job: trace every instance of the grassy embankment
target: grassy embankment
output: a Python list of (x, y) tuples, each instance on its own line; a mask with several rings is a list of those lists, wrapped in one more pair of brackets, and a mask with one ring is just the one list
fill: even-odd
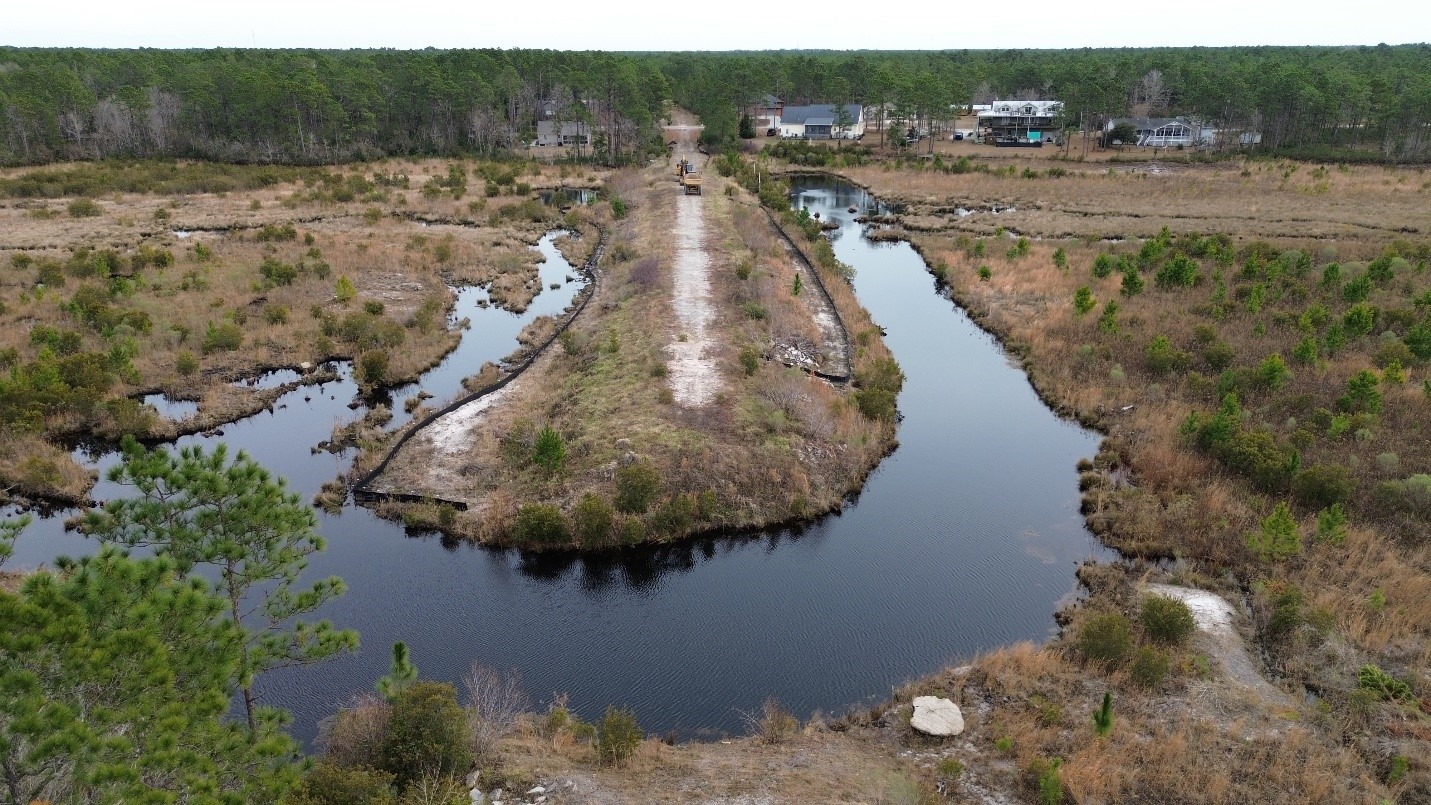
[[(1120, 653), (1105, 677), (1133, 707), (1174, 707), (1182, 723), (1172, 728), (1151, 718), (1125, 719), (1127, 740), (1076, 746), (1049, 730), (1011, 732), (1024, 769), (1059, 757), (1062, 786), (1075, 797), (1158, 798), (1158, 782), (1200, 792), (1199, 801), (1230, 801), (1267, 791), (1295, 801), (1423, 800), (1431, 794), (1431, 724), (1423, 701), (1431, 692), (1431, 543), (1431, 444), (1425, 426), (1431, 412), (1431, 280), (1424, 212), (1430, 186), (1423, 171), (1256, 162), (1121, 172), (1083, 172), (1049, 160), (1019, 168), (954, 175), (870, 165), (842, 170), (886, 199), (908, 203), (902, 230), (963, 305), (1019, 355), (1046, 400), (1108, 432), (1104, 450), (1082, 479), (1088, 523), (1107, 543), (1135, 557), (1177, 557), (1172, 571), (1183, 580), (1246, 602), (1253, 616), (1246, 626), (1268, 674), (1305, 706), (1259, 702), (1241, 710), (1226, 696), (1207, 697), (1204, 663), (1170, 654), (1169, 675), (1153, 684), (1136, 684), (1154, 658)], [(1061, 641), (1028, 658), (1050, 683), (1016, 687), (1015, 710), (1036, 711), (1041, 699), (1064, 711), (1087, 710), (1094, 691), (1065, 682), (1081, 655), (1071, 648), (1101, 615), (1134, 615), (1138, 599), (1128, 581), (1151, 570), (1136, 561), (1122, 573), (1087, 572), (1100, 580)], [(1238, 712), (1280, 715), (1239, 746), (1243, 725), (1221, 721)], [(954, 207), (981, 210), (996, 204), (1014, 211), (958, 217)], [(1214, 776), (1193, 775), (1187, 757), (1198, 757)], [(988, 678), (1007, 687), (1004, 671)]]
[(858, 346), (855, 365), (866, 381), (860, 390), (838, 388), (769, 358), (773, 343), (819, 342), (807, 301), (795, 293), (796, 268), (750, 195), (709, 172), (702, 199), (714, 323), (711, 346), (713, 401), (705, 405), (682, 406), (671, 392), (670, 347), (687, 339), (672, 313), (679, 190), (665, 164), (613, 177), (608, 195), (621, 200), (622, 215), (610, 222), (611, 247), (602, 266), (597, 295), (556, 347), (481, 417), (445, 444), (425, 443), (420, 435), (400, 452), (380, 481), (381, 487), (470, 503), (465, 513), (440, 504), (387, 504), (383, 508), (415, 525), (434, 527), (482, 541), (537, 547), (599, 547), (667, 540), (706, 530), (767, 526), (836, 510), (893, 444), (893, 394), (899, 375), (873, 324), (836, 273), (826, 276), (837, 305)]
[[(410, 380), (453, 347), (458, 337), (444, 326), (452, 301), (448, 283), (491, 283), (493, 302), (520, 311), (537, 291), (533, 242), (562, 215), (534, 200), (538, 188), (597, 184), (601, 173), (546, 166), (389, 161), (330, 169), (218, 165), (205, 163), (93, 163), (0, 173), (0, 329), (4, 379), (0, 381), (0, 483), (17, 497), (82, 500), (91, 480), (58, 444), (66, 437), (130, 433), (153, 440), (203, 430), (263, 409), (282, 392), (235, 387), (229, 382), (270, 369), (354, 357), (365, 387)], [(179, 422), (164, 419), (135, 398), (152, 390), (199, 403), (199, 412)], [(473, 225), (419, 225), (412, 217)]]
[[(1028, 163), (1038, 174), (952, 176), (876, 166), (847, 171), (887, 199), (911, 205), (896, 236), (911, 238), (956, 298), (1020, 357), (1047, 401), (1106, 430), (1110, 438), (1083, 478), (1089, 522), (1106, 540), (1132, 554), (1132, 562), (1080, 568), (1088, 600), (1059, 616), (1069, 628), (1048, 646), (1009, 646), (912, 683), (877, 708), (800, 724), (774, 704), (750, 716), (751, 738), (671, 747), (649, 738), (616, 764), (603, 754), (602, 727), (573, 723), (564, 708), (507, 719), (504, 739), (476, 757), (485, 790), (573, 781), (555, 801), (680, 802), (698, 795), (785, 801), (990, 802), (1422, 802), (1428, 795), (1427, 645), (1425, 511), (1402, 508), (1418, 499), (1406, 479), (1427, 472), (1423, 342), (1412, 332), (1427, 322), (1425, 248), (1394, 230), (1416, 227), (1417, 175), (1355, 168), (1321, 190), (1316, 166), (1248, 165), (1165, 176), (1048, 174), (1051, 163)], [(1246, 605), (1251, 614), (1220, 638), (1192, 630), (1185, 611), (1150, 598), (1143, 583), (1150, 579), (1206, 588)], [(947, 695), (963, 707), (967, 731), (957, 740), (930, 739), (909, 729), (910, 701), (915, 695)], [(1374, 371), (1381, 405), (1371, 413), (1365, 388), (1349, 396), (1347, 380)], [(1360, 226), (1342, 221), (1342, 210), (1380, 198), (1384, 204)], [(1237, 413), (1207, 432), (1228, 390), (1237, 394)], [(1019, 211), (958, 217), (953, 207), (984, 209), (996, 203)], [(1077, 315), (1074, 294), (1085, 285), (1098, 304)], [(1110, 690), (1112, 719), (1102, 729), (1093, 716)], [(1109, 223), (1079, 239), (1058, 236), (1068, 228)], [(1208, 198), (1202, 217), (1189, 216), (1188, 199)], [(1287, 501), (1294, 531), (1270, 513)], [(1344, 529), (1330, 510), (1330, 493), (1349, 519)], [(1359, 303), (1376, 307), (1369, 333)], [(1236, 234), (1201, 229), (1212, 218)], [(1010, 238), (1004, 225), (1041, 240)], [(1138, 556), (1177, 558), (1158, 567)]]

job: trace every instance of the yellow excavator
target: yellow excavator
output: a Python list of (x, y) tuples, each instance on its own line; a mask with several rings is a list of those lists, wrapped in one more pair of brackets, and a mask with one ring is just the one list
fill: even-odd
[(684, 159), (679, 159), (676, 168), (676, 174), (679, 181), (687, 195), (701, 195), (702, 189), (702, 178), (692, 162)]

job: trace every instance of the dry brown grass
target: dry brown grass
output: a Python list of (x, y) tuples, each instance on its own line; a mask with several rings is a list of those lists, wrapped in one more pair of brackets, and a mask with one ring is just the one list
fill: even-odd
[[(94, 218), (34, 217), (41, 204), (63, 211), (66, 200), (0, 202), (0, 259), (7, 265), (0, 277), (0, 347), (16, 347), (23, 362), (34, 354), (28, 334), (40, 324), (80, 332), (83, 350), (108, 351), (111, 342), (66, 311), (61, 304), (83, 286), (106, 287), (107, 278), (66, 276), (62, 286), (36, 291), (37, 268), (11, 268), (11, 259), (66, 262), (77, 247), (115, 250), (125, 263), (141, 248), (171, 252), (173, 265), (143, 268), (134, 275), (132, 292), (114, 297), (112, 305), (147, 315), (152, 330), (133, 334), (135, 376), (113, 388), (111, 396), (130, 396), (153, 390), (200, 402), (199, 413), (182, 423), (161, 420), (48, 422), (46, 429), (166, 437), (223, 424), (267, 407), (274, 393), (230, 388), (228, 381), (270, 369), (356, 356), (363, 349), (384, 348), (389, 355), (386, 383), (410, 380), (440, 359), (459, 339), (443, 325), (453, 299), (449, 284), (488, 284), (494, 303), (520, 312), (540, 290), (536, 267), (540, 258), (529, 246), (556, 223), (585, 227), (582, 211), (561, 215), (553, 210), (545, 220), (505, 215), (543, 188), (589, 184), (586, 173), (572, 177), (565, 166), (526, 170), (517, 180), (532, 185), (531, 194), (486, 197), (476, 169), (463, 199), (420, 192), (428, 178), (446, 176), (450, 162), (392, 160), (336, 170), (339, 175), (406, 174), (410, 188), (374, 189), (372, 197), (338, 203), (319, 188), (293, 183), (253, 191), (177, 195), (121, 194), (99, 199), (103, 214)], [(377, 317), (402, 338), (401, 347), (368, 345), (345, 337), (342, 323), (379, 304)], [(59, 487), (32, 484), (0, 465), (0, 475), (18, 491), (72, 498), (89, 486), (71, 467)], [(240, 350), (204, 352), (201, 343), (208, 326), (236, 323), (244, 336)], [(267, 281), (260, 268), (266, 260), (297, 268), (289, 283)], [(338, 299), (335, 289), (341, 277), (351, 281), (356, 292), (350, 301)], [(293, 227), (292, 240), (266, 236), (281, 227)], [(182, 360), (195, 362), (181, 373)]]
[[(1248, 238), (1321, 238), (1354, 239), (1426, 232), (1426, 207), (1431, 198), (1422, 169), (1358, 166), (1342, 168), (1279, 162), (1233, 162), (1212, 164), (1162, 165), (1160, 174), (1148, 172), (1147, 165), (1093, 166), (1024, 156), (997, 160), (995, 168), (1012, 168), (1017, 176), (1000, 173), (945, 174), (931, 170), (893, 170), (887, 164), (843, 169), (839, 172), (875, 191), (883, 199), (910, 204), (905, 225), (921, 229), (942, 229), (988, 235), (1000, 227), (1032, 237), (1057, 238), (1152, 237), (1165, 225), (1174, 232), (1220, 232)], [(961, 219), (952, 208), (961, 206), (976, 212)], [(1067, 176), (1048, 177), (1049, 168), (1065, 169)], [(993, 215), (986, 211), (993, 206), (1016, 208)], [(1020, 178), (1026, 169), (1040, 174), (1038, 178)]]
[[(1022, 358), (1036, 386), (1052, 406), (1097, 424), (1109, 434), (1099, 463), (1106, 473), (1084, 495), (1089, 524), (1107, 543), (1134, 554), (1183, 557), (1187, 571), (1215, 576), (1232, 571), (1259, 604), (1259, 629), (1265, 628), (1274, 592), (1292, 584), (1305, 594), (1300, 616), (1314, 624), (1264, 646), (1277, 671), (1322, 693), (1326, 710), (1305, 723), (1237, 745), (1217, 724), (1185, 716), (1137, 731), (1135, 738), (1060, 750), (1065, 787), (1081, 801), (1161, 801), (1195, 788), (1201, 801), (1361, 801), (1387, 795), (1378, 784), (1395, 752), (1415, 759), (1428, 751), (1423, 731), (1397, 726), (1426, 718), (1393, 706), (1368, 713), (1355, 697), (1357, 668), (1367, 662), (1391, 669), (1425, 695), (1431, 647), (1431, 555), (1404, 523), (1389, 531), (1368, 498), (1380, 479), (1431, 471), (1431, 444), (1425, 431), (1424, 367), (1409, 366), (1410, 383), (1388, 390), (1376, 425), (1356, 440), (1315, 439), (1302, 447), (1302, 462), (1349, 465), (1360, 481), (1346, 543), (1308, 545), (1300, 559), (1267, 565), (1250, 555), (1245, 541), (1275, 502), (1186, 442), (1178, 431), (1189, 412), (1216, 408), (1215, 372), (1202, 363), (1195, 328), (1208, 325), (1233, 348), (1233, 366), (1254, 366), (1269, 353), (1284, 356), (1295, 374), (1282, 390), (1244, 394), (1249, 427), (1265, 425), (1284, 438), (1317, 407), (1330, 408), (1350, 375), (1373, 365), (1374, 336), (1313, 367), (1291, 361), (1292, 350), (1303, 335), (1295, 318), (1312, 301), (1323, 301), (1338, 319), (1347, 303), (1316, 294), (1315, 284), (1327, 260), (1370, 260), (1393, 240), (1425, 227), (1425, 195), (1417, 172), (1357, 167), (1307, 179), (1314, 165), (1291, 171), (1265, 163), (1249, 165), (1250, 177), (1224, 166), (1191, 166), (1164, 176), (1096, 175), (1027, 179), (984, 174), (955, 176), (864, 168), (844, 172), (913, 206), (915, 225), (942, 231), (913, 233), (912, 241), (932, 264), (943, 263), (954, 296)], [(1240, 247), (1257, 238), (1314, 255), (1309, 294), (1290, 293), (1255, 316), (1237, 307), (1222, 321), (1205, 315), (1213, 265), (1204, 260), (1202, 288), (1187, 292), (1157, 291), (1148, 272), (1145, 292), (1130, 299), (1119, 296), (1120, 274), (1101, 280), (1088, 273), (1099, 251), (1136, 254), (1139, 243), (1112, 245), (1068, 238), (1034, 240), (1022, 259), (1004, 256), (1013, 240), (988, 237), (982, 258), (961, 235), (989, 232), (995, 224), (1028, 234), (1150, 236), (1164, 225), (1176, 232), (1229, 233)], [(1431, 286), (1414, 264), (1370, 299), (1383, 310), (1410, 310), (1410, 301)], [(1157, 377), (1147, 370), (1144, 348), (1156, 334), (1194, 355), (1189, 372)], [(933, 214), (938, 205), (1018, 204), (1021, 212), (956, 218)], [(1415, 799), (1428, 791), (1425, 773), (1416, 764), (1395, 793)], [(1095, 320), (1108, 299), (1120, 303), (1118, 333), (1100, 333)], [(1081, 319), (1071, 310), (1074, 290), (1088, 284), (1099, 308)], [(1034, 673), (999, 666), (992, 674), (1004, 685)], [(1314, 510), (1299, 512), (1304, 538), (1315, 530)], [(1239, 264), (1222, 268), (1234, 300)], [(1054, 248), (1064, 248), (1070, 267), (1061, 272), (1052, 261)], [(1394, 471), (1378, 469), (1378, 455), (1395, 452)], [(975, 271), (983, 264), (992, 270), (983, 282)], [(1039, 693), (1063, 702), (1059, 689)], [(1017, 686), (1008, 695), (1031, 695)]]
[[(471, 504), (444, 530), (489, 540), (511, 540), (511, 525), (522, 503), (554, 504), (569, 514), (587, 492), (612, 501), (616, 468), (633, 459), (651, 464), (661, 476), (662, 494), (646, 517), (617, 517), (617, 526), (638, 519), (643, 527), (634, 539), (666, 540), (709, 528), (765, 525), (836, 509), (889, 447), (891, 430), (862, 418), (846, 391), (766, 360), (747, 378), (738, 357), (744, 347), (766, 350), (776, 338), (815, 338), (818, 334), (804, 300), (790, 293), (796, 266), (775, 247), (776, 235), (743, 194), (726, 196), (724, 179), (709, 175), (703, 203), (710, 248), (711, 295), (717, 311), (711, 353), (724, 386), (712, 405), (690, 408), (671, 404), (665, 379), (666, 347), (682, 337), (669, 309), (676, 187), (663, 165), (614, 177), (608, 192), (625, 200), (630, 212), (622, 219), (609, 221), (611, 243), (596, 296), (571, 328), (567, 344), (554, 347), (533, 370), (503, 392), (500, 402), (445, 451), (418, 438), (397, 456), (379, 483), (383, 489), (412, 491)], [(532, 464), (527, 452), (531, 434), (548, 423), (562, 435), (567, 452), (561, 471), (551, 476)], [(871, 327), (847, 287), (831, 287), (842, 313), (855, 331)], [(671, 506), (697, 505), (696, 517), (670, 519)], [(887, 354), (877, 338), (867, 338), (867, 355)], [(766, 315), (758, 320), (746, 314), (746, 304), (760, 305)], [(752, 268), (748, 280), (735, 275), (742, 261)], [(435, 453), (445, 452), (440, 473), (432, 468)]]

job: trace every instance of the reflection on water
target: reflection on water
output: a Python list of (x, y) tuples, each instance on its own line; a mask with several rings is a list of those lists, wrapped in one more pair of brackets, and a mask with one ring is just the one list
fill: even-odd
[[(339, 516), (318, 515), (329, 550), (312, 558), (307, 576), (340, 575), (349, 593), (326, 606), (321, 615), (362, 633), (363, 651), (311, 668), (278, 670), (259, 681), (264, 702), (293, 710), (295, 734), (311, 741), (318, 721), (387, 672), (391, 643), (405, 640), (425, 678), (458, 681), (473, 661), (516, 672), (539, 703), (562, 691), (582, 717), (597, 718), (609, 703), (633, 707), (647, 732), (691, 736), (745, 731), (741, 715), (774, 694), (794, 713), (833, 712), (887, 698), (892, 687), (982, 649), (1050, 634), (1054, 605), (1074, 588), (1074, 562), (1101, 553), (1079, 517), (1075, 461), (1094, 452), (1097, 436), (1052, 416), (998, 346), (945, 297), (907, 244), (871, 245), (846, 209), (875, 210), (876, 202), (858, 188), (823, 180), (797, 183), (797, 201), (841, 225), (832, 235), (837, 256), (857, 269), (856, 292), (880, 325), (908, 378), (901, 399), (900, 447), (875, 471), (855, 504), (804, 528), (691, 540), (680, 545), (587, 556), (483, 549), (403, 528), (350, 505)], [(223, 441), (249, 451), (306, 496), (347, 467), (350, 457), (309, 452), (334, 426), (363, 412), (347, 410), (357, 391), (345, 371), (339, 380), (285, 394), (278, 409), (227, 427)], [(395, 418), (404, 417), (402, 401), (422, 388), (443, 399), (457, 393), (461, 379), (511, 351), (516, 333), (530, 316), (561, 311), (577, 287), (564, 279), (574, 273), (545, 239), (542, 284), (563, 283), (562, 293), (541, 293), (523, 318), (478, 306), (479, 291), (463, 291), (458, 317), (472, 321), (459, 349), (416, 384), (391, 392)], [(37, 524), (22, 538), (15, 563), (21, 565), (94, 548), (50, 519)], [(101, 483), (99, 497), (117, 493)]]

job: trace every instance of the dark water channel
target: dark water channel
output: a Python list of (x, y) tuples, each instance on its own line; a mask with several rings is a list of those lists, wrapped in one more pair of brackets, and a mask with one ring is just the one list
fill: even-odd
[[(264, 702), (291, 709), (298, 738), (312, 740), (317, 722), (386, 672), (391, 642), (406, 640), (424, 677), (457, 682), (472, 661), (517, 672), (539, 706), (561, 691), (582, 715), (595, 718), (610, 703), (632, 706), (648, 732), (692, 736), (743, 732), (741, 716), (772, 694), (801, 717), (818, 710), (834, 714), (887, 697), (892, 687), (987, 648), (1049, 635), (1056, 603), (1074, 591), (1074, 563), (1101, 553), (1078, 516), (1075, 461), (1096, 451), (1097, 435), (1058, 419), (1037, 399), (1021, 371), (943, 295), (909, 246), (869, 244), (845, 208), (873, 204), (858, 188), (816, 179), (799, 186), (798, 202), (842, 224), (833, 234), (837, 256), (858, 269), (855, 284), (909, 378), (900, 397), (900, 448), (877, 469), (857, 503), (804, 529), (692, 541), (675, 547), (585, 558), (480, 549), (405, 530), (350, 504), (339, 516), (318, 515), (329, 549), (312, 560), (308, 576), (341, 575), (350, 590), (321, 614), (362, 634), (363, 651), (312, 668), (277, 671), (259, 681)], [(226, 427), (222, 438), (183, 438), (179, 444), (223, 442), (248, 451), (308, 498), (352, 459), (309, 452), (336, 424), (362, 414), (348, 409), (356, 391), (344, 368), (343, 380), (288, 393), (274, 410)], [(561, 310), (577, 287), (544, 291), (524, 317), (479, 307), (480, 289), (463, 290), (457, 317), (472, 321), (461, 347), (419, 384), (391, 395), (400, 421), (403, 400), (422, 387), (442, 400), (458, 393), (460, 378), (512, 351), (517, 330), (532, 316)], [(10, 567), (32, 566), (58, 555), (91, 552), (95, 545), (60, 528), (61, 515), (37, 521), (22, 535)], [(542, 287), (575, 274), (545, 240)], [(109, 455), (94, 457), (101, 470), (115, 460)], [(118, 493), (101, 483), (96, 498)]]

